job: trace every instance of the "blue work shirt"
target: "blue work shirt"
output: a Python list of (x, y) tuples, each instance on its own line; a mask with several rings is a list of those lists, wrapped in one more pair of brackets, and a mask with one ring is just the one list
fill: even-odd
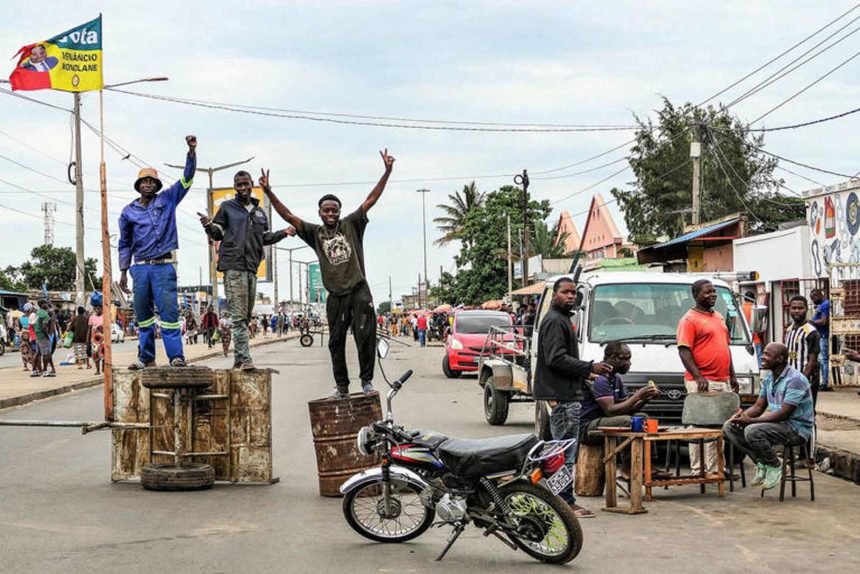
[(136, 262), (166, 255), (178, 248), (178, 239), (176, 219), (176, 208), (191, 187), (196, 169), (196, 154), (188, 154), (182, 178), (170, 187), (159, 192), (150, 204), (145, 207), (136, 199), (124, 208), (119, 219), (119, 229), (120, 233), (118, 246), (120, 271), (125, 271), (131, 266), (132, 256)]
[[(831, 306), (829, 300), (823, 300), (815, 309), (813, 315), (813, 321), (816, 321), (822, 318), (830, 318), (830, 308)], [(829, 322), (828, 325), (823, 327), (817, 326), (816, 327), (823, 340), (822, 342), (826, 342), (829, 335)]]

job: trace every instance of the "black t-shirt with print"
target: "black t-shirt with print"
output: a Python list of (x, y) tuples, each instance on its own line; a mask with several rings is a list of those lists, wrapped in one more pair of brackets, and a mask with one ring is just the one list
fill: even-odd
[(305, 221), (297, 228), (297, 235), (315, 251), (319, 260), (323, 283), (326, 289), (333, 295), (342, 295), (352, 291), (365, 280), (365, 271), (363, 249), (363, 236), (368, 220), (366, 211), (360, 206), (356, 211), (339, 220), (335, 228), (331, 231), (323, 225), (312, 224)]

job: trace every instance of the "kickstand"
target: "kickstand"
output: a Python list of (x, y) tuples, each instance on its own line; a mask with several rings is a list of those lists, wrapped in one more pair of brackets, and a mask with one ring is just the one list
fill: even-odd
[(454, 527), (454, 529), (445, 546), (441, 552), (435, 560), (436, 561), (441, 561), (461, 534), (466, 529), (462, 522), (458, 522)]

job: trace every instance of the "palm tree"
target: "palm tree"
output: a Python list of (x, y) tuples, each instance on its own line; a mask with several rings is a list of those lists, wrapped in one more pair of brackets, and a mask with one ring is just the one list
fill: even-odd
[(531, 252), (536, 255), (540, 255), (546, 259), (552, 259), (563, 258), (567, 256), (565, 252), (565, 241), (568, 235), (567, 232), (558, 233), (558, 228), (556, 224), (551, 231), (547, 224), (543, 221), (535, 219), (533, 226)]
[(468, 213), (482, 204), (484, 198), (482, 193), (478, 191), (474, 181), (464, 186), (462, 192), (449, 193), (450, 204), (438, 204), (437, 208), (441, 209), (446, 215), (432, 219), (437, 224), (437, 228), (443, 235), (433, 243), (438, 246), (443, 246), (455, 240), (459, 239)]

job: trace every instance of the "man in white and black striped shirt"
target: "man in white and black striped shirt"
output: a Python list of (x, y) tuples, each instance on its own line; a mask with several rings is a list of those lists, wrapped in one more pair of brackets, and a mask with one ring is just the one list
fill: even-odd
[(796, 295), (790, 300), (789, 313), (793, 322), (786, 330), (784, 340), (789, 352), (788, 365), (803, 373), (807, 378), (810, 384), (814, 406), (816, 402), (820, 382), (818, 358), (820, 350), (820, 336), (814, 324), (807, 319), (808, 307), (807, 300), (802, 295)]

